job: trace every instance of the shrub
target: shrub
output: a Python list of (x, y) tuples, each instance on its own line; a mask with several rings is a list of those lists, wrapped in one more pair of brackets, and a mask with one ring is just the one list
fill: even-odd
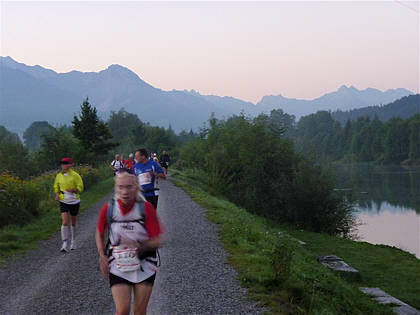
[(31, 221), (31, 220), (39, 215), (39, 207), (41, 196), (35, 184), (27, 181), (24, 181), (6, 174), (0, 175), (0, 226), (12, 224), (22, 225)]
[[(0, 175), (0, 227), (11, 224), (23, 225), (29, 222), (39, 215), (40, 211), (40, 204), (41, 200), (53, 200), (55, 194), (53, 190), (53, 185), (57, 170), (46, 172), (41, 175), (28, 180), (22, 180), (7, 174)], [(84, 185), (85, 190), (91, 187), (97, 182), (106, 177), (105, 168), (95, 169), (89, 166), (78, 166), (73, 169), (81, 175)]]
[(224, 195), (231, 201), (259, 215), (281, 222), (286, 222), (308, 230), (333, 234), (349, 235), (353, 223), (351, 206), (343, 197), (334, 194), (332, 177), (313, 161), (299, 155), (295, 152), (291, 140), (280, 138), (278, 132), (274, 132), (265, 124), (264, 120), (251, 121), (243, 116), (236, 116), (225, 120), (210, 119), (210, 127), (201, 138), (189, 142), (180, 150), (180, 159), (183, 167), (196, 168), (205, 173), (203, 179), (211, 193)]
[(274, 242), (272, 251), (270, 257), (270, 262), (275, 274), (275, 279), (278, 283), (282, 283), (287, 280), (290, 276), (291, 266), (294, 252), (294, 248), (291, 244), (291, 240), (287, 240), (283, 238), (279, 238)]

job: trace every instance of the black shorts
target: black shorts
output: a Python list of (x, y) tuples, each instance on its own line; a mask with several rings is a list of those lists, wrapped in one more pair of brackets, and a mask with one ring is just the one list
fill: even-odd
[(66, 204), (62, 202), (60, 202), (60, 209), (61, 213), (70, 212), (70, 215), (73, 216), (77, 216), (80, 207), (80, 203), (74, 204)]
[(145, 199), (149, 202), (154, 206), (155, 210), (157, 210), (158, 201), (158, 197), (160, 196), (145, 196)]
[[(116, 284), (124, 284), (133, 286), (137, 284), (115, 275), (111, 273), (109, 273), (109, 279), (110, 287), (111, 287)], [(155, 280), (156, 274), (153, 275), (146, 279), (139, 283), (150, 285), (153, 286)]]

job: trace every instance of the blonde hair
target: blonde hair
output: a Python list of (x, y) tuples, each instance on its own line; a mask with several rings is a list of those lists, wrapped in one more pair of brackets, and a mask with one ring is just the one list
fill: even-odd
[(114, 196), (115, 200), (118, 200), (119, 198), (119, 192), (117, 184), (117, 180), (124, 178), (132, 178), (136, 186), (137, 195), (136, 196), (136, 201), (141, 201), (145, 202), (146, 200), (140, 190), (140, 188), (138, 180), (136, 176), (127, 172), (118, 172), (115, 174), (114, 181)]

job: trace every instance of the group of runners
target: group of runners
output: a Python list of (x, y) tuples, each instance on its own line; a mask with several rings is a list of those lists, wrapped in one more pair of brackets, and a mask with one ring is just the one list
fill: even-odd
[[(133, 153), (129, 153), (129, 159), (125, 160), (123, 154), (117, 154), (114, 159), (111, 163), (109, 167), (115, 172), (116, 172), (121, 168), (135, 169), (134, 168), (135, 163), (136, 165), (137, 157), (137, 155), (135, 160)], [(167, 172), (169, 165), (170, 161), (170, 157), (169, 156), (165, 150), (163, 150), (162, 153), (158, 159), (157, 153), (152, 153), (150, 159), (157, 163), (161, 168), (163, 168), (165, 174), (167, 174)]]
[[(102, 206), (95, 235), (96, 244), (99, 256), (99, 268), (102, 274), (109, 282), (116, 309), (116, 314), (130, 314), (131, 292), (134, 296), (133, 307), (134, 314), (146, 314), (147, 305), (151, 294), (159, 262), (157, 252), (161, 244), (162, 228), (157, 215), (159, 188), (157, 187), (158, 179), (166, 179), (167, 170), (169, 165), (169, 156), (164, 150), (160, 158), (156, 161), (155, 156), (149, 157), (148, 151), (144, 148), (136, 150), (135, 155), (130, 154), (128, 160), (124, 160), (123, 155), (116, 155), (110, 166), (114, 172), (115, 179), (114, 198)], [(80, 194), (83, 190), (83, 182), (79, 174), (72, 169), (73, 162), (70, 157), (61, 159), (61, 171), (57, 175), (54, 182), (55, 200), (59, 201), (62, 220), (61, 232), (62, 244), (60, 250), (64, 252), (76, 249), (76, 219), (80, 206)]]

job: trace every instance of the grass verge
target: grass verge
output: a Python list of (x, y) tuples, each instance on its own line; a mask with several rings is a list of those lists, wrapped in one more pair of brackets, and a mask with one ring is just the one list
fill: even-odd
[[(181, 172), (172, 171), (176, 179), (175, 184), (189, 193), (192, 199), (208, 210), (207, 215), (211, 221), (220, 225), (220, 237), (230, 256), (229, 261), (238, 272), (241, 284), (248, 289), (249, 296), (268, 308), (267, 314), (393, 314), (390, 307), (377, 304), (357, 289), (361, 286), (370, 286), (379, 287), (398, 298), (417, 308), (420, 287), (418, 281), (420, 266), (419, 261), (411, 255), (394, 248), (350, 241), (331, 236), (295, 230), (289, 227), (279, 225), (250, 213), (219, 197), (212, 196), (202, 189), (198, 179)], [(322, 254), (336, 254), (361, 272), (361, 279), (344, 279), (318, 263), (315, 258)], [(302, 248), (295, 238), (305, 241), (308, 245)]]
[[(14, 254), (30, 249), (36, 248), (40, 240), (46, 239), (61, 227), (61, 218), (57, 202), (50, 198), (50, 199), (41, 201), (41, 207), (40, 215), (37, 219), (26, 225), (20, 226), (10, 225), (0, 229), (0, 265), (3, 265), (5, 259)], [(94, 203), (102, 198), (107, 193), (111, 190), (114, 184), (113, 177), (111, 177), (95, 184), (86, 191), (82, 193), (81, 198), (82, 200), (79, 214), (87, 209)]]

